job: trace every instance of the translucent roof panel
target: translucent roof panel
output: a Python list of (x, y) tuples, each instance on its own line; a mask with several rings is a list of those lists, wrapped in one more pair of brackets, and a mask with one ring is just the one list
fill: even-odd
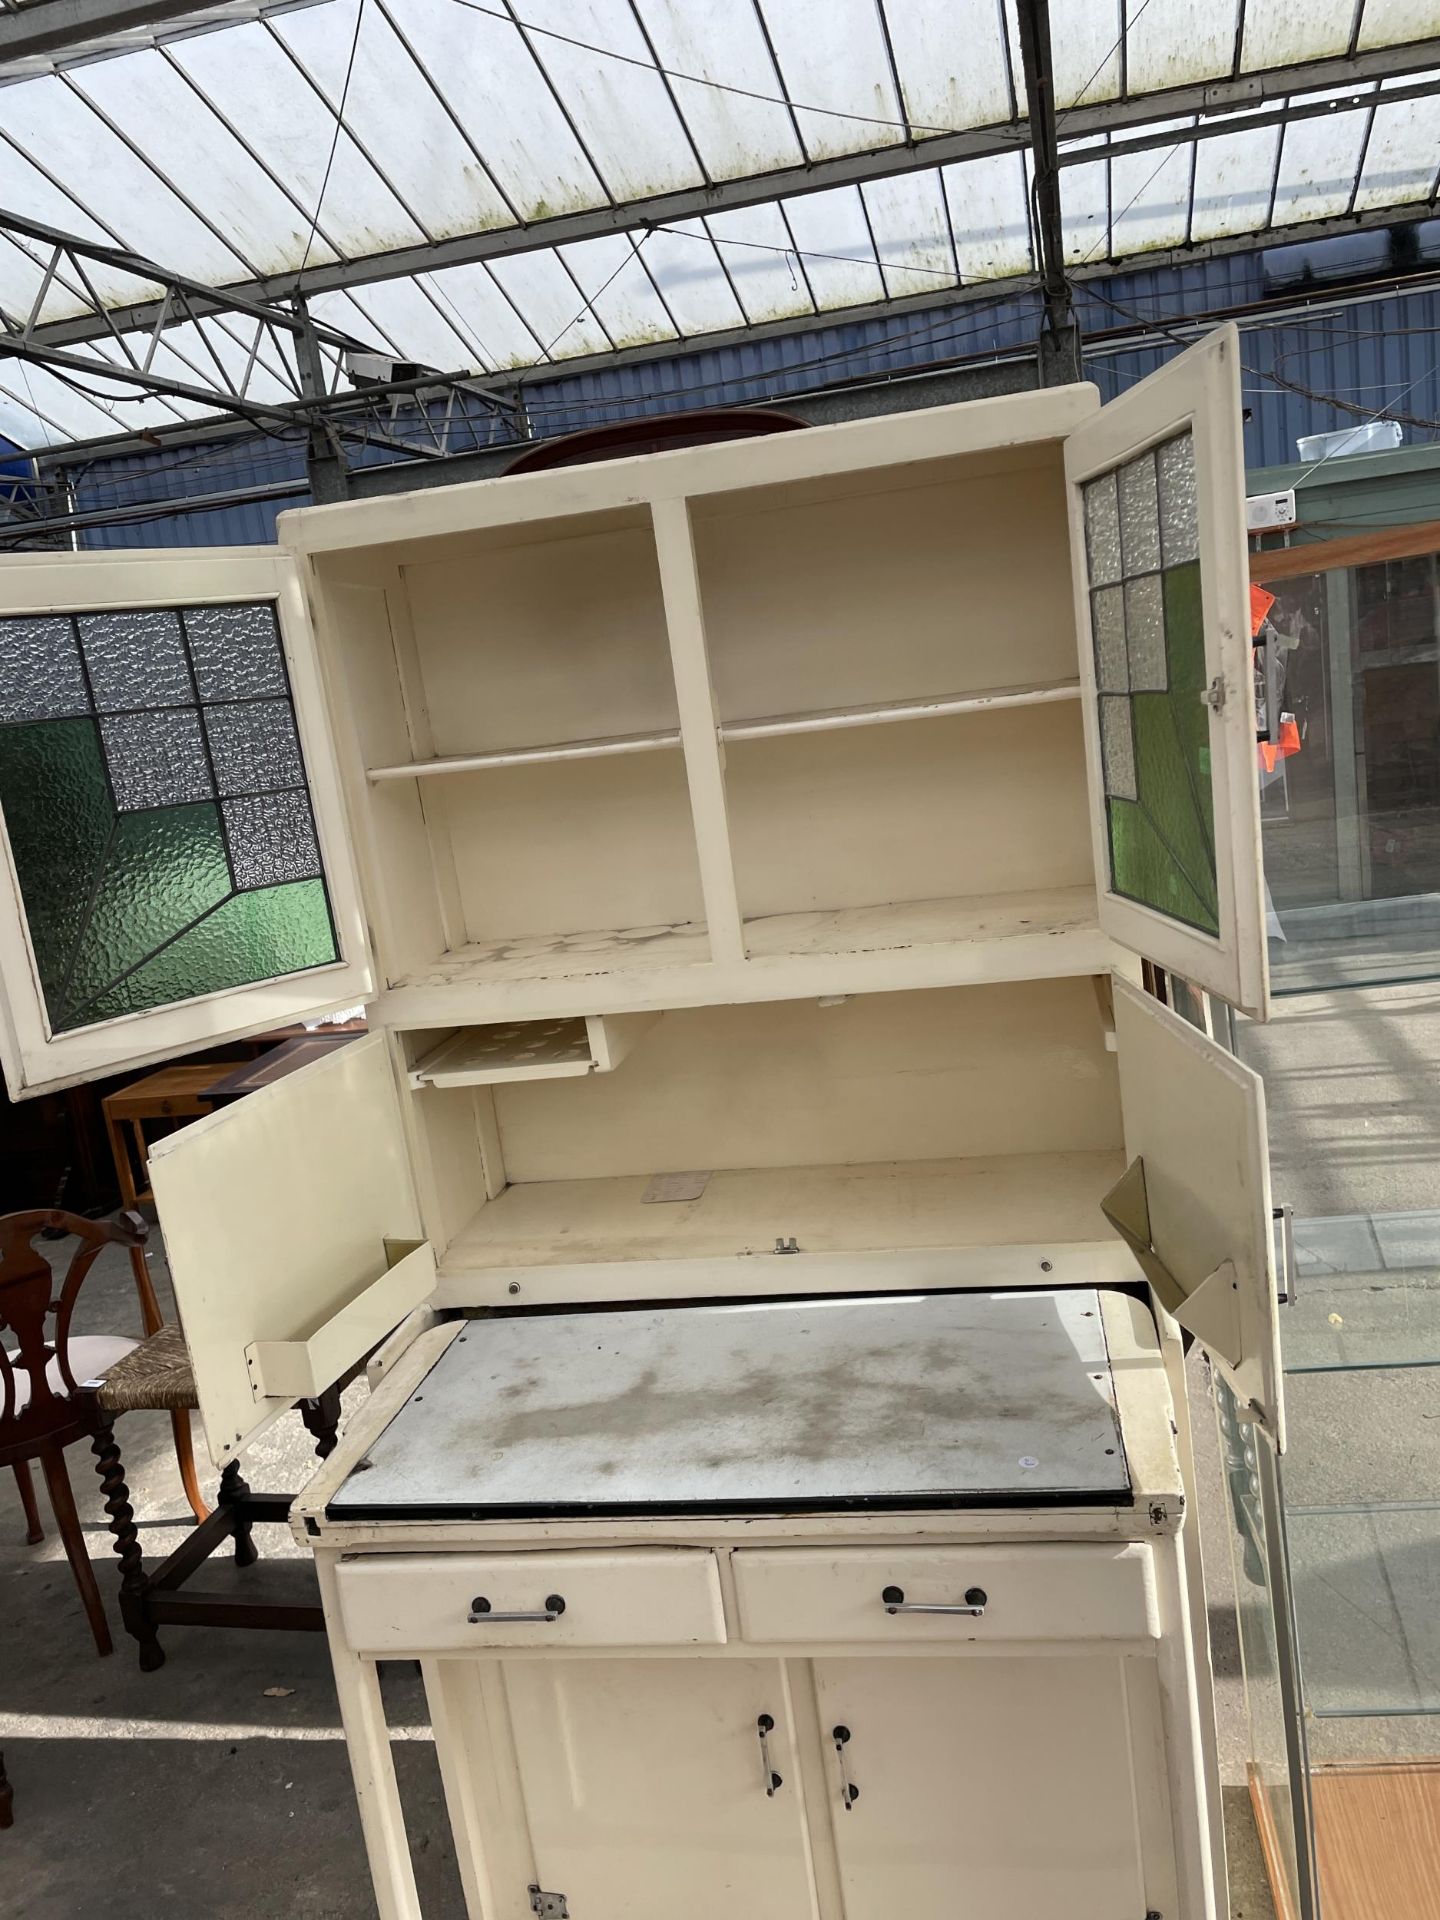
[[(314, 0), (143, 30), (77, 57), (23, 64), (0, 90), (0, 207), (244, 298), (285, 302), (295, 291), (361, 346), (440, 371), (486, 373), (668, 345), (1020, 279), (1035, 272), (1017, 0)], [(1440, 15), (1424, 0), (1049, 0), (1065, 262), (1076, 273), (1209, 244), (1232, 245), (1434, 202), (1440, 135)], [(0, 316), (10, 333), (106, 339), (103, 307), (159, 313), (164, 284), (125, 264), (92, 260), (84, 270), (0, 221)], [(84, 396), (53, 375), (36, 392), (29, 438), (82, 430), (189, 414), (193, 400), (122, 402), (114, 379)], [(150, 353), (152, 372), (219, 384), (204, 334)], [(217, 349), (232, 379), (244, 374), (254, 335), (241, 322)], [(266, 344), (249, 373), (289, 389), (288, 346)], [(10, 368), (0, 409), (25, 411), (25, 386)]]

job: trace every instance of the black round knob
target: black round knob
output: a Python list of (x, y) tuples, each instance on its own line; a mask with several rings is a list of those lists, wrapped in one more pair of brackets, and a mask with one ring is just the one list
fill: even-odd
[(773, 1730), (775, 1724), (773, 1718), (767, 1713), (762, 1713), (756, 1721), (759, 1732), (767, 1734)]
[(904, 1590), (896, 1586), (891, 1585), (884, 1588), (882, 1592), (882, 1602), (888, 1606), (898, 1606), (904, 1603)]
[(471, 1603), (471, 1612), (477, 1614), (485, 1614), (491, 1612), (491, 1604), (485, 1596), (476, 1596)]
[(843, 1745), (851, 1739), (851, 1730), (846, 1725), (836, 1725), (832, 1730), (832, 1738), (837, 1745)]
[(566, 1608), (566, 1602), (562, 1596), (552, 1594), (545, 1599), (545, 1610), (558, 1615), (563, 1614)]
[(966, 1606), (977, 1607), (985, 1607), (988, 1603), (988, 1597), (986, 1591), (979, 1587), (972, 1587), (966, 1591), (964, 1598)]

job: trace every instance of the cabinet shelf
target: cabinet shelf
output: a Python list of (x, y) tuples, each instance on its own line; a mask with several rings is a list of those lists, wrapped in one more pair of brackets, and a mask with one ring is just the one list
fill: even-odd
[[(573, 1263), (702, 1258), (771, 1254), (777, 1236), (795, 1236), (806, 1253), (1037, 1243), (1105, 1242), (1100, 1199), (1123, 1168), (1123, 1152), (1109, 1151), (1023, 1154), (848, 1166), (824, 1165), (714, 1172), (697, 1199), (657, 1205), (645, 1200), (650, 1176), (524, 1182), (509, 1186), (454, 1237), (439, 1264), (440, 1279), (457, 1300), (477, 1288), (464, 1277)], [(757, 1264), (756, 1290), (785, 1283)]]
[(901, 988), (1061, 977), (1108, 971), (1116, 951), (1098, 926), (1094, 888), (1075, 887), (780, 914), (745, 920), (746, 959), (714, 961), (703, 924), (696, 922), (467, 944), (395, 979), (378, 1006), (381, 1021), (408, 1028), (646, 1008), (693, 1006), (716, 1001), (761, 1001), (817, 992), (866, 992)]
[(920, 719), (934, 718), (1079, 699), (1080, 689), (1078, 678), (962, 693), (915, 697), (903, 700), (721, 722), (719, 733), (722, 740), (731, 741), (787, 736), (848, 729)]
[[(963, 693), (913, 697), (903, 700), (746, 718), (718, 723), (717, 731), (722, 742), (789, 736), (1075, 700), (1081, 695), (1078, 678)], [(682, 739), (677, 728), (431, 758), (369, 768), (366, 773), (371, 782), (464, 773), (507, 767), (602, 758), (679, 748)]]
[(555, 762), (567, 762), (635, 754), (678, 748), (681, 736), (676, 728), (645, 732), (508, 749), (500, 749), (465, 755), (438, 756), (423, 760), (368, 768), (367, 777), (372, 782), (413, 778)]

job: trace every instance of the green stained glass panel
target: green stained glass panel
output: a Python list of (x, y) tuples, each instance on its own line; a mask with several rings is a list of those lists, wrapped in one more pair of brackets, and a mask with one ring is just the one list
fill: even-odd
[(324, 882), (313, 878), (232, 896), (93, 1003), (88, 1020), (107, 1019), (333, 962), (337, 955)]
[(1107, 800), (1113, 890), (1215, 936), (1219, 931), (1214, 816), (1199, 562), (1194, 561), (1165, 570), (1162, 579), (1168, 691), (1134, 693), (1131, 698), (1135, 768), (1135, 798), (1128, 800), (1111, 793)]
[(95, 878), (101, 870), (116, 818), (107, 783), (96, 720), (81, 717), (0, 727), (0, 802), (27, 917), (33, 952), (47, 1000), (63, 977), (85, 921)]
[(218, 806), (212, 802), (121, 815), (92, 898), (86, 930), (58, 993), (46, 987), (53, 1031), (90, 1023), (92, 999), (149, 958), (159, 946), (180, 934), (201, 914), (223, 901), (232, 890)]
[[(220, 607), (84, 614), (78, 621), (91, 673), (81, 676), (75, 622), (67, 615), (0, 623), (0, 797), (49, 1028), (58, 1033), (334, 963), (340, 958), (317, 846), (273, 604), (259, 602)], [(223, 774), (221, 801), (211, 776), (212, 756)]]

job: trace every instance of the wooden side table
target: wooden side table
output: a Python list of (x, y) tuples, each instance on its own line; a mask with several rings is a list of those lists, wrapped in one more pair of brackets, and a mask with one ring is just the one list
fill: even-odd
[[(164, 1067), (105, 1097), (102, 1105), (123, 1208), (131, 1209), (152, 1198), (148, 1183), (148, 1148), (145, 1125), (158, 1120), (195, 1118), (213, 1110), (209, 1091), (225, 1069), (214, 1064)], [(177, 1408), (170, 1411), (178, 1467), (186, 1497), (198, 1522), (207, 1519), (209, 1511), (201, 1493), (195, 1468), (188, 1411)], [(130, 1256), (146, 1337), (158, 1331), (163, 1321), (142, 1247), (132, 1247)]]

